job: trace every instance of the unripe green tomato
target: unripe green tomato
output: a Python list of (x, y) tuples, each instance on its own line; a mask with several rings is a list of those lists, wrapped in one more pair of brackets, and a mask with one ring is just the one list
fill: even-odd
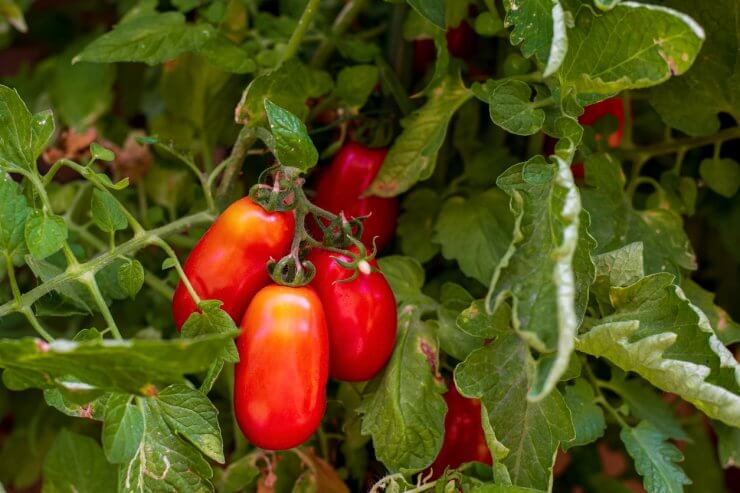
[(516, 53), (510, 53), (504, 61), (503, 72), (506, 77), (525, 74), (531, 71), (531, 65), (532, 67), (531, 61)]

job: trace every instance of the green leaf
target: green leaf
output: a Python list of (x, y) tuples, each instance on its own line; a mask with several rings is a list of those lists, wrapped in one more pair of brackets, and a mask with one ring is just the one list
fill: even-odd
[(715, 421), (712, 423), (718, 438), (718, 453), (721, 464), (723, 468), (736, 467), (740, 460), (740, 428), (736, 427), (731, 427), (720, 422)]
[(161, 268), (163, 270), (168, 270), (176, 266), (177, 264), (177, 260), (171, 257), (167, 257), (162, 263)]
[(41, 260), (60, 250), (67, 239), (68, 232), (66, 223), (62, 217), (37, 210), (33, 210), (27, 219), (24, 232), (25, 234), (26, 245), (31, 255), (37, 260)]
[(74, 433), (66, 429), (62, 429), (49, 450), (44, 461), (43, 472), (43, 492), (48, 493), (97, 493), (101, 491), (114, 491), (116, 487), (116, 478), (115, 469), (107, 462), (103, 453), (96, 441), (89, 437)]
[(689, 278), (683, 278), (681, 284), (682, 289), (691, 302), (699, 308), (707, 317), (718, 338), (726, 345), (734, 344), (740, 340), (740, 324), (734, 321), (728, 313), (722, 308), (714, 304), (714, 294), (704, 289)]
[(674, 409), (664, 400), (662, 396), (640, 378), (627, 378), (623, 373), (613, 368), (611, 379), (608, 384), (608, 389), (618, 394), (629, 408), (630, 414), (643, 421), (647, 421), (667, 437), (680, 440), (687, 440), (688, 436), (676, 416)]
[(494, 270), (508, 249), (515, 220), (508, 208), (507, 196), (495, 187), (484, 192), (467, 197), (454, 196), (446, 200), (442, 206), (434, 230), (434, 241), (441, 245), (443, 257), (457, 261), (463, 273), (478, 280), (485, 285), (489, 284)]
[(682, 76), (673, 78), (650, 92), (650, 102), (667, 124), (692, 136), (713, 134), (720, 129), (720, 113), (725, 112), (731, 114), (737, 121), (740, 116), (740, 65), (736, 61), (740, 40), (737, 27), (740, 17), (735, 0), (716, 0), (710, 3), (687, 0), (669, 0), (664, 5), (689, 14), (706, 30), (707, 38), (692, 69)]
[[(181, 332), (182, 337), (196, 337), (209, 334), (225, 334), (239, 332), (232, 318), (220, 308), (223, 302), (216, 300), (205, 300), (198, 304), (198, 311), (192, 313), (183, 325)], [(239, 361), (236, 345), (232, 342), (224, 347), (220, 353), (214, 357), (201, 387), (201, 391), (208, 393), (223, 368), (225, 362), (234, 363)]]
[(559, 444), (568, 442), (575, 437), (571, 416), (565, 401), (559, 391), (555, 389), (538, 402), (531, 402), (527, 397), (533, 372), (531, 359), (527, 345), (514, 333), (510, 333), (475, 351), (455, 369), (455, 383), (463, 396), (480, 398), (487, 418), (484, 428), (488, 430), (487, 437), (495, 462), (506, 465), (513, 485), (548, 490), (552, 481), (551, 477), (555, 454)]
[(260, 475), (260, 469), (255, 465), (256, 457), (250, 454), (230, 463), (226, 469), (215, 469), (216, 476), (214, 482), (219, 493), (238, 493), (242, 491), (255, 481)]
[(637, 373), (658, 388), (675, 393), (696, 406), (709, 416), (735, 426), (740, 425), (740, 397), (737, 393), (739, 367), (731, 353), (724, 347), (714, 334), (705, 315), (687, 300), (681, 289), (672, 284), (673, 278), (670, 274), (653, 274), (629, 286), (622, 288), (612, 288), (610, 292), (614, 313), (600, 320), (600, 324), (581, 336), (576, 343), (578, 350), (599, 357), (605, 357), (621, 369)]
[[(182, 337), (192, 338), (210, 334), (232, 334), (239, 331), (233, 320), (226, 312), (221, 309), (222, 302), (217, 300), (206, 300), (199, 303), (198, 308), (199, 310), (191, 314), (183, 325), (181, 332)], [(239, 361), (235, 343), (232, 342), (224, 347), (221, 355), (226, 362), (234, 363)]]
[(204, 394), (183, 384), (173, 384), (162, 390), (154, 400), (160, 408), (162, 415), (169, 426), (173, 431), (197, 447), (203, 454), (220, 463), (224, 462), (223, 446), (220, 429), (217, 417), (218, 412), (214, 406)]
[(436, 328), (441, 350), (456, 359), (462, 361), (474, 350), (482, 346), (486, 341), (463, 331), (458, 325), (458, 321), (461, 311), (466, 310), (473, 301), (473, 297), (462, 286), (449, 282), (442, 285), (440, 291), (440, 304), (437, 309), (437, 319)]
[(133, 300), (142, 287), (144, 282), (144, 270), (142, 264), (137, 260), (134, 260), (122, 263), (117, 272), (117, 277), (118, 283), (128, 295)]
[[(157, 397), (151, 398), (137, 398), (137, 405), (141, 410), (144, 421), (144, 433), (133, 458), (119, 468), (119, 478), (118, 491), (126, 493), (143, 491), (162, 492), (176, 491), (180, 492), (211, 491), (213, 488), (209, 480), (212, 476), (212, 469), (196, 447), (180, 438), (183, 427), (187, 427), (190, 423), (178, 423), (181, 428), (173, 429), (171, 419), (166, 414), (166, 410)], [(201, 418), (195, 421), (192, 426), (202, 426)], [(215, 409), (210, 405), (209, 413), (215, 414)]]
[(0, 84), (0, 165), (11, 168), (18, 167), (29, 170), (35, 168), (36, 159), (46, 145), (54, 130), (54, 122), (49, 110), (32, 116), (23, 101), (15, 90)]
[(648, 492), (684, 492), (683, 486), (691, 482), (680, 467), (674, 464), (684, 459), (681, 453), (672, 443), (668, 442), (666, 437), (650, 423), (643, 421), (635, 428), (623, 428), (620, 433), (620, 437), (624, 443), (628, 453), (635, 459), (635, 467), (637, 471), (644, 479), (644, 486)]
[(358, 65), (343, 68), (338, 74), (334, 94), (345, 104), (350, 107), (359, 108), (363, 106), (378, 81), (379, 71), (377, 67), (372, 65)]
[(228, 72), (237, 74), (241, 74), (253, 72), (257, 70), (257, 63), (251, 58), (251, 54), (221, 34), (217, 34), (212, 37), (202, 46), (196, 51), (211, 63)]
[(27, 200), (21, 192), (20, 187), (6, 174), (0, 171), (0, 251), (4, 251), (9, 257), (19, 263), (26, 249), (24, 238), (24, 232), (27, 219), (31, 211), (27, 204)]
[(112, 233), (118, 230), (126, 229), (128, 225), (128, 220), (119, 203), (109, 192), (105, 192), (94, 188), (91, 199), (91, 214), (94, 222), (98, 228), (105, 232)]
[(408, 309), (399, 314), (399, 332), (394, 352), (382, 375), (375, 382), (375, 386), (364, 398), (358, 412), (363, 413), (362, 433), (372, 435), (376, 457), (388, 468), (394, 471), (418, 471), (432, 463), (442, 444), (446, 406), (441, 394), (445, 391), (444, 381), (439, 373), (439, 359), (437, 339), (430, 325), (420, 320), (418, 310)]
[(262, 124), (266, 119), (264, 102), (266, 98), (304, 120), (308, 115), (307, 99), (320, 97), (328, 93), (332, 87), (332, 78), (326, 72), (310, 68), (295, 60), (290, 60), (274, 70), (258, 76), (253, 79), (244, 92), (237, 108), (237, 121), (253, 125)]
[(568, 39), (566, 29), (566, 16), (559, 0), (532, 0), (521, 2), (514, 0), (507, 0), (503, 3), (506, 10), (506, 25), (514, 25), (510, 38), (513, 45), (521, 44), (521, 50), (523, 55), (528, 58), (535, 54), (538, 61), (544, 65), (543, 76), (547, 77), (555, 73), (562, 63), (568, 50)]
[(440, 246), (432, 241), (436, 219), (440, 206), (440, 198), (437, 193), (430, 189), (415, 189), (406, 196), (403, 202), (403, 211), (399, 217), (396, 232), (400, 240), (401, 251), (404, 255), (412, 257), (422, 263), (430, 260), (439, 252)]
[(587, 4), (581, 4), (575, 13), (575, 26), (568, 31), (568, 51), (557, 75), (561, 85), (573, 87), (579, 94), (594, 94), (609, 95), (623, 90), (648, 87), (664, 82), (674, 75), (683, 74), (690, 67), (697, 55), (704, 39), (704, 30), (689, 16), (662, 6), (632, 2), (622, 2), (610, 11), (598, 14)]
[(297, 117), (287, 110), (265, 99), (265, 109), (271, 130), (275, 140), (275, 154), (281, 165), (295, 167), (304, 172), (315, 166), (318, 160), (318, 152), (308, 134), (305, 124)]
[(502, 303), (493, 314), (488, 314), (485, 308), (485, 300), (475, 300), (469, 306), (462, 310), (457, 318), (457, 324), (461, 330), (475, 337), (486, 339), (491, 339), (510, 331), (511, 310), (508, 304)]
[(436, 165), (437, 155), (444, 141), (450, 121), (457, 109), (473, 95), (462, 83), (459, 76), (446, 76), (436, 87), (429, 91), (429, 98), (423, 106), (402, 120), (403, 131), (396, 139), (373, 182), (366, 193), (386, 197), (394, 196), (404, 192), (417, 182), (430, 177)]
[(610, 313), (609, 289), (613, 286), (625, 286), (633, 283), (644, 277), (643, 243), (635, 242), (626, 245), (615, 250), (609, 251), (593, 257), (596, 273), (594, 281), (591, 287), (591, 292), (599, 305), (603, 314)]
[(740, 186), (740, 164), (732, 158), (715, 159), (709, 158), (701, 161), (699, 171), (702, 178), (709, 188), (721, 195), (725, 197), (730, 198), (734, 196)]
[(396, 300), (399, 305), (403, 305), (407, 304), (412, 305), (419, 306), (422, 310), (436, 307), (436, 302), (420, 291), (424, 284), (425, 273), (423, 268), (419, 262), (415, 258), (394, 255), (381, 258), (378, 261), (380, 269), (386, 279), (389, 283), (394, 293)]
[(515, 222), (512, 242), (494, 272), (486, 301), (489, 312), (493, 312), (507, 299), (512, 299), (512, 324), (534, 348), (541, 352), (557, 352), (557, 357), (549, 367), (540, 366), (547, 376), (536, 378), (537, 385), (530, 391), (529, 399), (541, 399), (551, 391), (567, 368), (576, 331), (583, 317), (588, 300), (588, 289), (594, 277), (594, 267), (589, 255), (596, 245), (587, 232), (587, 216), (582, 215), (579, 195), (568, 164), (556, 155), (554, 163), (547, 163), (541, 155), (511, 167), (496, 182), (511, 198), (511, 209), (514, 214)]
[(571, 413), (573, 423), (575, 430), (575, 437), (572, 441), (563, 444), (563, 450), (566, 451), (571, 448), (588, 444), (595, 441), (604, 435), (606, 428), (606, 424), (603, 412), (600, 406), (594, 402), (595, 396), (594, 390), (586, 380), (582, 379), (577, 379), (573, 384), (565, 387), (565, 401)]
[(446, 9), (444, 0), (407, 0), (408, 3), (415, 11), (441, 29), (445, 29), (446, 27), (445, 15)]
[(80, 43), (73, 43), (72, 47), (64, 51), (55, 64), (53, 73), (48, 84), (49, 96), (60, 119), (65, 125), (80, 129), (86, 128), (94, 124), (103, 115), (110, 111), (114, 97), (113, 88), (116, 78), (116, 69), (115, 65), (83, 63), (72, 64), (72, 59), (75, 53), (80, 47)]
[(518, 135), (531, 135), (539, 131), (545, 121), (545, 112), (537, 106), (537, 102), (530, 101), (532, 94), (532, 88), (525, 82), (518, 80), (506, 80), (500, 81), (488, 80), (484, 85), (478, 84), (472, 87), (477, 97), (488, 103), (489, 113), (493, 122), (508, 132)]
[(681, 269), (696, 270), (696, 259), (683, 227), (681, 217), (670, 210), (662, 209), (635, 210), (624, 190), (625, 179), (620, 164), (607, 154), (592, 154), (585, 159), (586, 186), (580, 191), (584, 207), (595, 220), (590, 230), (599, 245), (595, 253), (604, 253), (634, 242), (643, 242), (644, 267), (646, 273), (668, 272), (680, 277)]
[(686, 493), (697, 493), (712, 492), (723, 493), (727, 491), (725, 484), (725, 478), (716, 453), (716, 449), (704, 424), (701, 420), (694, 420), (689, 427), (689, 442), (684, 445), (683, 452), (684, 456), (683, 469), (692, 482), (686, 489)]
[(165, 13), (149, 13), (125, 20), (117, 25), (114, 29), (95, 40), (73, 59), (73, 63), (82, 62), (108, 63), (113, 62), (143, 62), (151, 66), (171, 60), (184, 53), (197, 50), (203, 46), (216, 35), (214, 29), (206, 24), (193, 25), (185, 23), (185, 16), (178, 12), (167, 12)]
[(106, 161), (113, 161), (116, 157), (114, 152), (106, 148), (95, 142), (93, 142), (90, 147), (90, 150), (92, 159)]
[(113, 394), (107, 402), (103, 419), (102, 442), (106, 457), (112, 463), (125, 463), (134, 458), (144, 433), (144, 419), (142, 411), (133, 400), (133, 396), (126, 394)]
[(145, 340), (141, 339), (76, 342), (60, 339), (48, 344), (35, 338), (7, 339), (0, 340), (0, 367), (8, 369), (29, 370), (43, 374), (49, 385), (64, 377), (74, 377), (85, 384), (99, 389), (117, 392), (150, 394), (157, 387), (182, 380), (183, 375), (207, 370), (215, 355), (224, 348), (235, 334), (231, 333), (205, 336), (193, 339), (163, 340)]

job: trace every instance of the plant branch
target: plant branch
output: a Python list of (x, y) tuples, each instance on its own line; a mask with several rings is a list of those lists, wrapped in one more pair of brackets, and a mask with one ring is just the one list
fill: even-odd
[(298, 49), (308, 28), (312, 22), (320, 6), (320, 0), (309, 0), (299, 20), (295, 30), (288, 42), (287, 48), (282, 57), (282, 63), (290, 59), (294, 56)]
[(106, 252), (92, 259), (73, 268), (69, 267), (62, 273), (57, 275), (27, 292), (21, 296), (22, 307), (16, 306), (15, 301), (10, 301), (0, 306), (0, 317), (16, 311), (20, 311), (25, 307), (29, 306), (44, 295), (71, 281), (80, 279), (87, 273), (95, 273), (121, 256), (129, 255), (148, 245), (155, 243), (159, 239), (173, 233), (187, 228), (197, 224), (212, 222), (215, 218), (210, 212), (200, 212), (182, 218), (158, 228), (140, 233), (129, 240), (119, 245), (112, 251)]
[(617, 152), (621, 155), (631, 159), (637, 159), (646, 157), (648, 158), (678, 152), (682, 149), (688, 149), (717, 143), (740, 138), (740, 126), (735, 126), (711, 135), (670, 140), (670, 141), (648, 146), (636, 147), (629, 149), (621, 149)]
[(367, 0), (350, 0), (344, 6), (336, 17), (328, 37), (319, 46), (313, 56), (310, 65), (315, 68), (322, 67), (326, 62), (333, 52), (335, 48), (335, 40), (343, 34), (350, 26), (357, 16), (366, 5)]
[(229, 156), (225, 161), (226, 162), (223, 166), (219, 165), (209, 178), (209, 182), (212, 183), (216, 176), (223, 170), (223, 177), (219, 185), (216, 195), (216, 199), (223, 198), (228, 192), (232, 183), (240, 168), (249, 148), (256, 142), (256, 136), (250, 127), (244, 126), (240, 132)]

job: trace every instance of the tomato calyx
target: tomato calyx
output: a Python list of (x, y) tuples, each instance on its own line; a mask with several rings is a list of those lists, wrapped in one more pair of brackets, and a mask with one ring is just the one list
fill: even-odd
[[(360, 240), (363, 232), (363, 221), (370, 216), (353, 217), (347, 218), (344, 213), (334, 214), (312, 203), (307, 197), (303, 188), (305, 180), (297, 168), (276, 165), (267, 169), (261, 174), (258, 182), (250, 190), (250, 198), (268, 211), (293, 211), (295, 220), (295, 229), (290, 252), (280, 259), (271, 259), (267, 265), (268, 272), (273, 281), (278, 284), (293, 287), (308, 285), (315, 275), (316, 269), (312, 262), (304, 258), (311, 248), (321, 248), (351, 258), (349, 262), (339, 259), (346, 268), (354, 270), (353, 276), (346, 281), (353, 280), (362, 272), (373, 272), (369, 263), (376, 254), (375, 246), (370, 254)], [(318, 225), (321, 238), (315, 238), (307, 226), (307, 220)]]
[[(332, 257), (337, 264), (346, 269), (352, 271), (351, 275), (345, 278), (334, 281), (336, 283), (348, 283), (353, 281), (358, 278), (360, 274), (368, 275), (379, 270), (373, 264), (377, 251), (375, 243), (375, 239), (373, 239), (373, 248), (369, 251), (362, 242), (353, 237), (351, 238), (354, 249), (347, 251), (338, 251), (345, 257), (335, 256)], [(351, 260), (346, 260), (347, 257)]]

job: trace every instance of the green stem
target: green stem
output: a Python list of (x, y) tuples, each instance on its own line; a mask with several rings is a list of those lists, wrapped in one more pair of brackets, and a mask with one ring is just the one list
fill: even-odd
[(223, 168), (223, 177), (219, 185), (216, 195), (217, 198), (223, 198), (230, 190), (232, 182), (240, 169), (243, 161), (249, 148), (256, 142), (257, 138), (250, 127), (245, 126), (241, 130), (229, 156), (225, 161), (227, 161)]
[[(148, 245), (153, 244), (156, 240), (178, 231), (185, 229), (194, 225), (211, 222), (215, 219), (210, 212), (199, 212), (152, 230), (144, 232), (117, 246), (114, 251), (105, 253), (75, 267), (68, 267), (64, 272), (57, 275), (27, 292), (21, 295), (22, 306), (29, 306), (44, 295), (57, 289), (61, 286), (71, 281), (78, 280), (87, 273), (95, 273), (121, 256), (127, 256)], [(23, 309), (16, 306), (15, 301), (10, 301), (0, 306), (0, 317)]]
[(328, 37), (320, 44), (313, 56), (310, 65), (315, 68), (322, 67), (332, 54), (335, 48), (335, 42), (350, 26), (357, 16), (366, 5), (367, 0), (350, 0), (344, 6), (336, 17)]
[(6, 261), (6, 269), (14, 300), (19, 307), (21, 304), (21, 294), (16, 280), (14, 266), (11, 257), (7, 251), (4, 254)]
[(54, 339), (42, 326), (29, 307), (24, 306), (20, 311), (23, 314), (34, 329), (45, 341), (50, 342), (54, 341)]
[(64, 164), (63, 160), (57, 160), (43, 177), (43, 184), (45, 187), (49, 185), (58, 171)]
[(161, 248), (174, 262), (176, 271), (177, 271), (180, 278), (196, 305), (200, 303), (201, 299), (190, 282), (182, 267), (182, 266), (176, 254), (169, 244), (160, 238), (156, 238), (153, 243)]
[(707, 136), (691, 137), (676, 139), (661, 143), (649, 146), (637, 147), (630, 149), (620, 149), (619, 154), (632, 159), (647, 158), (678, 152), (682, 148), (688, 149), (731, 140), (740, 138), (740, 126), (735, 126)]
[[(171, 299), (175, 291), (166, 283), (147, 269), (144, 269), (145, 275), (144, 282), (152, 289), (168, 299)], [(106, 245), (100, 240), (92, 234), (85, 228), (74, 223), (70, 222), (68, 225), (69, 229), (72, 231), (84, 241), (101, 251), (106, 250)]]
[(299, 20), (295, 30), (288, 42), (287, 48), (282, 57), (282, 63), (292, 58), (296, 53), (308, 28), (312, 22), (320, 6), (320, 0), (309, 0)]
[(600, 380), (596, 378), (588, 362), (587, 358), (583, 358), (583, 366), (586, 370), (586, 377), (592, 384), (593, 388), (597, 394), (594, 401), (599, 404), (611, 414), (620, 426), (627, 429), (631, 428), (619, 413), (608, 401), (601, 390), (602, 385), (600, 384)]
[(106, 322), (107, 328), (109, 328), (115, 339), (121, 340), (123, 339), (115, 321), (106, 303), (92, 272), (87, 272), (81, 276), (80, 281), (85, 284), (93, 297)]

